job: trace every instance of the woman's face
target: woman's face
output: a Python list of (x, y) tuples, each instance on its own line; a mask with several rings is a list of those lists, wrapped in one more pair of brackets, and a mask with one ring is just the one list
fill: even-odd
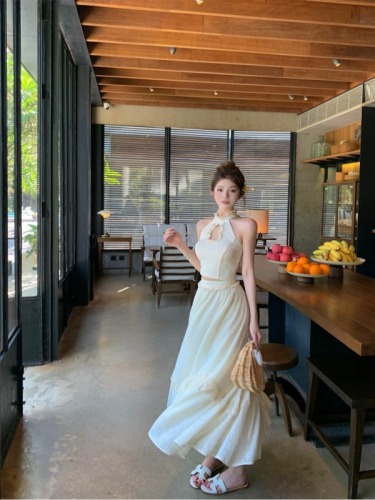
[(240, 190), (236, 184), (232, 180), (228, 179), (220, 179), (211, 193), (218, 207), (220, 213), (228, 212), (233, 209), (236, 203), (240, 197)]

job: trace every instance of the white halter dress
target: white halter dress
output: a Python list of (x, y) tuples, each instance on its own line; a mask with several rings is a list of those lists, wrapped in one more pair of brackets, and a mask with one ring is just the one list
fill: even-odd
[[(270, 422), (269, 411), (270, 401), (264, 393), (254, 394), (238, 388), (231, 382), (230, 375), (239, 353), (249, 337), (249, 310), (245, 292), (236, 280), (236, 272), (242, 256), (242, 246), (235, 236), (229, 218), (215, 218), (203, 230), (194, 250), (201, 261), (201, 275), (210, 279), (202, 279), (199, 283), (190, 314), (188, 325), (172, 376), (167, 408), (155, 422), (149, 432), (149, 436), (156, 446), (165, 453), (185, 458), (191, 447), (206, 456), (214, 456), (228, 466), (250, 465), (260, 458), (265, 428)], [(210, 239), (216, 225), (220, 228), (216, 239)]]

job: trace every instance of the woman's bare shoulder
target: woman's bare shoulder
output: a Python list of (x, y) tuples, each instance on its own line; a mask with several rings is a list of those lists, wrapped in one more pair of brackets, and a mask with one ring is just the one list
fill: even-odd
[(252, 231), (257, 230), (257, 224), (253, 219), (246, 217), (238, 217), (232, 220), (232, 222), (238, 227), (243, 230), (248, 231)]

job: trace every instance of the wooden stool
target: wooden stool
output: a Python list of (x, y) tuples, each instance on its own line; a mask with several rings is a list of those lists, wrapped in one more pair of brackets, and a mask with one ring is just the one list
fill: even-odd
[(279, 417), (279, 402), (281, 406), (286, 429), (290, 436), (293, 436), (293, 431), (291, 423), (290, 413), (284, 390), (283, 384), (291, 384), (287, 381), (282, 379), (277, 376), (277, 371), (287, 370), (297, 365), (298, 361), (298, 353), (293, 349), (283, 344), (271, 343), (266, 343), (261, 345), (261, 351), (264, 369), (267, 371), (272, 371), (273, 375), (268, 379), (265, 391), (268, 396), (275, 394), (275, 403), (276, 413)]
[[(312, 428), (318, 437), (331, 453), (348, 475), (348, 483), (347, 492), (348, 498), (357, 498), (358, 480), (375, 478), (375, 469), (361, 471), (360, 469), (366, 410), (375, 410), (375, 362), (373, 356), (363, 358), (357, 356), (353, 359), (335, 359), (331, 357), (327, 359), (315, 360), (307, 359), (309, 370), (309, 383), (305, 429), (305, 440), (309, 441)], [(349, 459), (348, 463), (320, 427), (323, 422), (320, 417), (318, 425), (315, 410), (319, 382), (322, 382), (350, 408), (350, 428)]]

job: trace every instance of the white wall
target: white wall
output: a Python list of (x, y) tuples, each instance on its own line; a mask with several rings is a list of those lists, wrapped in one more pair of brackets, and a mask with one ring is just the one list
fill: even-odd
[(93, 107), (92, 120), (93, 124), (109, 124), (114, 125), (167, 127), (220, 130), (246, 130), (284, 132), (294, 132), (297, 128), (297, 114), (287, 113), (251, 112), (227, 110), (214, 110), (183, 108), (171, 108), (140, 106), (111, 105), (107, 111), (102, 107)]

